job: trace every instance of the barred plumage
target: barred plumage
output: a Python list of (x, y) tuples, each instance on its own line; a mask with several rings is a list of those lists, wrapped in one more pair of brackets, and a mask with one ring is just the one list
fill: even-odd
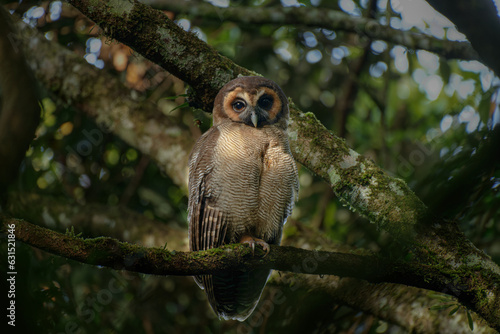
[[(298, 178), (296, 165), (291, 155), (286, 132), (289, 114), (287, 99), (280, 87), (270, 80), (259, 77), (241, 77), (230, 82), (222, 88), (215, 99), (213, 115), (214, 125), (195, 144), (189, 160), (189, 237), (191, 250), (205, 250), (229, 243), (248, 242), (254, 247), (256, 243), (266, 248), (267, 244), (280, 244), (283, 226), (291, 212), (298, 193)], [(196, 283), (206, 291), (210, 304), (219, 317), (243, 321), (249, 316), (257, 304), (270, 272), (268, 269), (248, 272), (230, 272), (214, 275), (195, 276)]]

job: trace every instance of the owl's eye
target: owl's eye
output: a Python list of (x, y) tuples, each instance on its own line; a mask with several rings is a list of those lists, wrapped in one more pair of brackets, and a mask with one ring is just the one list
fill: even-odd
[(240, 100), (236, 100), (232, 105), (234, 111), (237, 112), (242, 112), (246, 107), (246, 103)]
[(259, 99), (258, 102), (259, 107), (263, 108), (265, 110), (269, 110), (272, 106), (274, 101), (272, 97), (268, 95), (265, 95)]

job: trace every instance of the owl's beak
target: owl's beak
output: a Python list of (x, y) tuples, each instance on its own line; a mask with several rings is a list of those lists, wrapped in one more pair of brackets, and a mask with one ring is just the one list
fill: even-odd
[(258, 117), (255, 110), (252, 110), (251, 115), (251, 121), (255, 128), (256, 126), (257, 128), (258, 122)]
[(248, 108), (243, 112), (239, 115), (240, 120), (241, 120), (246, 124), (249, 126), (253, 126), (252, 125), (256, 128), (263, 125), (268, 124), (268, 115), (267, 111), (266, 111), (261, 108), (257, 106), (258, 107), (252, 108)]

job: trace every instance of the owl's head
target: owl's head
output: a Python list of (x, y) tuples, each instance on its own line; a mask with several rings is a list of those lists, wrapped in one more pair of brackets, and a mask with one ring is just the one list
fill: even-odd
[(288, 102), (286, 96), (278, 85), (271, 80), (262, 77), (253, 76), (249, 77), (239, 77), (229, 82), (224, 86), (220, 90), (214, 101), (213, 122), (215, 126), (226, 120), (243, 123), (249, 126), (258, 128), (267, 125), (273, 125), (283, 129), (287, 128), (289, 113)]

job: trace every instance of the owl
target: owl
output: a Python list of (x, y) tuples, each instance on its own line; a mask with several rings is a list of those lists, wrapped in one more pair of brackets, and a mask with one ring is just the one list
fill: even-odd
[[(291, 213), (298, 194), (298, 177), (297, 168), (290, 151), (287, 134), (289, 111), (287, 98), (279, 86), (271, 80), (260, 77), (239, 77), (226, 84), (219, 92), (214, 101), (213, 126), (198, 139), (189, 157), (189, 242), (191, 251), (205, 250), (233, 243), (247, 243), (255, 250), (256, 245), (269, 253), (269, 245), (280, 245), (283, 226)], [(233, 271), (195, 277), (195, 281), (206, 293), (210, 304), (219, 318), (244, 321), (255, 309), (271, 271), (260, 269), (251, 271)]]

